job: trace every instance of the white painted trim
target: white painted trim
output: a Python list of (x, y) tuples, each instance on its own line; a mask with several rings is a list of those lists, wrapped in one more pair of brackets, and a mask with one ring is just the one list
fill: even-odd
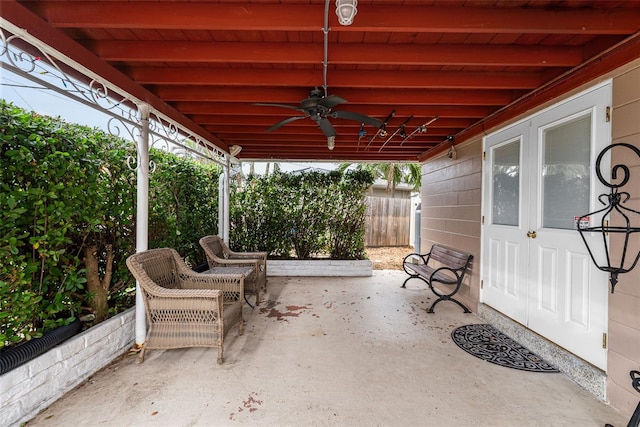
[(372, 264), (370, 260), (267, 260), (267, 266), (268, 276), (286, 276), (321, 277), (325, 276), (338, 277), (354, 277), (373, 276)]

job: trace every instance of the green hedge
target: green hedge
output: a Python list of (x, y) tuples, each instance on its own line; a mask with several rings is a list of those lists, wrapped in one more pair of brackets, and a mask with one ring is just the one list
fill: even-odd
[[(136, 172), (129, 168), (127, 159), (136, 155), (133, 144), (98, 130), (27, 112), (0, 99), (0, 349), (39, 336), (48, 329), (71, 322), (83, 314), (94, 314), (96, 323), (134, 303), (134, 282), (124, 262), (127, 256), (135, 252)], [(364, 193), (374, 179), (369, 172), (349, 172), (274, 174), (267, 177), (252, 177), (231, 192), (231, 247), (235, 250), (265, 250), (274, 258), (328, 256), (338, 259), (364, 259)], [(152, 148), (149, 157), (157, 166), (149, 177), (149, 247), (173, 247), (191, 266), (204, 262), (205, 258), (198, 241), (203, 235), (217, 234), (219, 166), (204, 164)]]
[(330, 172), (277, 173), (264, 177), (250, 176), (243, 188), (235, 188), (230, 207), (230, 239), (233, 249), (240, 251), (268, 251), (270, 258), (291, 258), (306, 259), (318, 256), (328, 256), (334, 259), (364, 259), (364, 219), (366, 208), (364, 201), (365, 192), (374, 180), (369, 171), (348, 171), (344, 173), (334, 171)]
[[(127, 166), (127, 158), (136, 154), (132, 144), (101, 131), (26, 112), (0, 99), (0, 348), (35, 337), (56, 326), (69, 323), (83, 313), (94, 313), (96, 323), (133, 302), (133, 280), (123, 260), (135, 250), (136, 173)], [(150, 156), (158, 168), (150, 177), (150, 247), (170, 246), (175, 248), (189, 261), (205, 259), (197, 241), (201, 236), (217, 232), (217, 182), (220, 169), (176, 157), (163, 151), (152, 150)]]

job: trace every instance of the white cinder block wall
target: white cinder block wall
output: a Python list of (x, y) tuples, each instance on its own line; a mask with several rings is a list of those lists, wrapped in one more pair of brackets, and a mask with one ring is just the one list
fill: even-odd
[(42, 355), (0, 376), (0, 426), (17, 426), (33, 417), (40, 411), (44, 409), (123, 353), (130, 349), (135, 339), (135, 310), (132, 308), (73, 337)]

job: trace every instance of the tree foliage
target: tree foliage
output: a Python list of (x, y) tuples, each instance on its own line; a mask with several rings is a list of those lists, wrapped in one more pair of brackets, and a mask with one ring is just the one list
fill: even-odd
[(412, 186), (414, 191), (419, 191), (421, 184), (421, 166), (416, 163), (343, 163), (337, 168), (341, 171), (352, 169), (369, 171), (373, 175), (374, 179), (385, 179), (387, 182), (387, 191), (393, 193), (397, 185), (403, 183)]

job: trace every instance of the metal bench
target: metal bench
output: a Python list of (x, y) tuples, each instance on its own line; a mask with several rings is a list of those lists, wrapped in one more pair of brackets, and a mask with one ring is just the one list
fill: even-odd
[[(465, 313), (471, 312), (465, 305), (453, 297), (459, 290), (462, 284), (465, 274), (473, 259), (473, 255), (448, 248), (434, 243), (430, 252), (423, 254), (413, 253), (406, 256), (403, 261), (403, 269), (409, 276), (400, 287), (405, 288), (408, 281), (414, 278), (420, 279), (426, 283), (434, 294), (438, 297), (427, 310), (428, 313), (433, 313), (435, 307), (440, 301), (447, 300), (455, 303), (462, 307)], [(434, 282), (440, 283), (451, 289), (451, 292), (447, 293), (434, 287)]]

